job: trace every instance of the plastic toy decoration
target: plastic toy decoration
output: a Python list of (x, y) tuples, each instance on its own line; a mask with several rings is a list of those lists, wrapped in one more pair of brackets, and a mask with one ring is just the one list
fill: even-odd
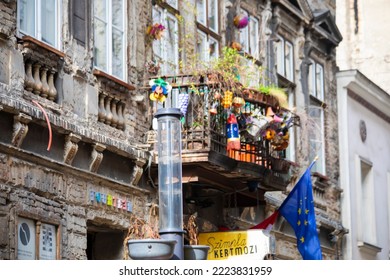
[(233, 22), (234, 20), (234, 25), (239, 29), (245, 28), (248, 25), (249, 21), (249, 17), (245, 15), (240, 14), (240, 15), (235, 16)]
[(166, 99), (166, 97), (171, 90), (172, 88), (170, 84), (169, 86), (169, 83), (160, 78), (156, 79), (154, 79), (149, 82), (149, 84), (151, 87), (152, 92), (149, 96), (150, 100), (155, 101), (157, 101), (163, 103)]
[(241, 148), (239, 130), (237, 120), (235, 115), (234, 114), (230, 114), (227, 120), (226, 129), (227, 127), (227, 150), (240, 150)]
[(233, 92), (229, 91), (226, 91), (224, 94), (224, 96), (222, 102), (223, 107), (226, 109), (230, 108), (232, 105), (233, 96)]

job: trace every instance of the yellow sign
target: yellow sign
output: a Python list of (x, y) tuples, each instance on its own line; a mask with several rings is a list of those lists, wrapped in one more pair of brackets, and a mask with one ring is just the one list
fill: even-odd
[(263, 230), (249, 230), (245, 231), (233, 231), (221, 232), (199, 233), (199, 244), (211, 246), (207, 257), (210, 260), (239, 259), (253, 259), (262, 260), (267, 254), (271, 253), (270, 248), (270, 237), (265, 234)]

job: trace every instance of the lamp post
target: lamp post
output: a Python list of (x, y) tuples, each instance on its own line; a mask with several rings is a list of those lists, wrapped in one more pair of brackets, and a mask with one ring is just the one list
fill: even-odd
[(181, 147), (181, 125), (180, 120), (181, 114), (179, 108), (163, 108), (158, 110), (155, 115), (158, 123), (158, 176), (159, 198), (159, 232), (162, 239), (173, 239), (177, 241), (172, 259), (182, 260), (184, 255), (183, 248), (183, 212), (182, 189), (182, 170)]

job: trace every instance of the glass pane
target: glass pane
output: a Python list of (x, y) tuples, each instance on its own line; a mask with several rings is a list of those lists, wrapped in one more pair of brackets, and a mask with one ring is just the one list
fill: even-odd
[(250, 39), (250, 45), (249, 52), (253, 57), (257, 59), (258, 57), (258, 52), (259, 54), (258, 47), (259, 43), (258, 42), (258, 20), (253, 17), (251, 17), (249, 23), (249, 29), (250, 35), (249, 33)]
[(178, 7), (178, 1), (176, 0), (166, 0), (166, 3), (171, 6), (177, 9)]
[(157, 7), (153, 7), (152, 13), (153, 23), (163, 23), (163, 17), (162, 13), (163, 15), (162, 9)]
[(165, 49), (164, 51), (168, 65), (167, 66), (168, 70), (167, 74), (175, 74), (177, 70), (178, 58), (178, 42), (177, 25), (176, 20), (173, 18), (168, 18), (167, 25), (167, 30), (164, 42), (165, 42)]
[(53, 46), (56, 46), (56, 0), (48, 0), (44, 1), (41, 1), (41, 25), (42, 41), (43, 41)]
[(106, 9), (107, 5), (106, 0), (94, 0), (94, 16), (97, 17), (102, 20), (107, 21)]
[(206, 8), (205, 1), (207, 0), (196, 0), (197, 17), (197, 21), (203, 24), (204, 25), (206, 25)]
[(123, 32), (119, 31), (120, 30), (113, 29), (112, 38), (112, 74), (117, 77), (123, 79), (124, 67), (124, 58), (123, 37)]
[(210, 37), (209, 44), (209, 56), (210, 60), (218, 58), (219, 54), (218, 43), (219, 42), (214, 39)]
[(293, 80), (293, 50), (292, 45), (288, 42), (286, 42), (285, 47), (285, 77), (290, 80)]
[(19, 6), (19, 27), (21, 31), (27, 34), (35, 37), (36, 36), (35, 31), (35, 1), (27, 0), (22, 0), (18, 2)]
[[(244, 28), (239, 30), (239, 42), (243, 48), (243, 52), (244, 51), (248, 53), (249, 53), (249, 28)], [(248, 16), (248, 13), (244, 10), (241, 9), (240, 13), (245, 15)]]
[(308, 84), (309, 94), (314, 96), (314, 91), (315, 77), (313, 69), (314, 69), (315, 65), (313, 61), (311, 61), (311, 64), (309, 66), (308, 80)]
[(323, 68), (321, 65), (317, 64), (316, 65), (316, 77), (315, 75), (316, 81), (316, 97), (321, 100), (323, 100)]
[(208, 3), (208, 14), (209, 28), (218, 33), (218, 1), (216, 0), (209, 0)]
[(280, 37), (279, 39), (281, 40), (275, 44), (276, 46), (276, 52), (275, 50), (276, 58), (276, 67), (277, 71), (279, 74), (284, 76), (284, 72), (283, 55), (283, 51), (284, 53), (283, 46), (284, 42), (283, 41)]
[(319, 159), (313, 167), (312, 170), (314, 172), (318, 172), (322, 174), (325, 172), (323, 163), (324, 159), (324, 132), (323, 113), (323, 109), (320, 107), (311, 105), (309, 109), (309, 115), (310, 119), (309, 126), (309, 132), (310, 150), (309, 152), (310, 156), (310, 160), (313, 160), (318, 155)]
[(112, 21), (113, 25), (123, 31), (123, 0), (112, 0)]
[(197, 47), (196, 45), (197, 54), (199, 58), (199, 60), (204, 61), (206, 61), (206, 37), (204, 33), (198, 32), (197, 37)]
[(105, 23), (95, 18), (95, 29), (94, 36), (95, 40), (94, 51), (94, 56), (95, 62), (94, 60), (95, 65), (102, 69), (107, 71), (107, 65), (106, 61), (107, 53), (107, 46), (106, 48), (107, 43), (106, 40), (107, 32), (106, 28), (107, 28)]

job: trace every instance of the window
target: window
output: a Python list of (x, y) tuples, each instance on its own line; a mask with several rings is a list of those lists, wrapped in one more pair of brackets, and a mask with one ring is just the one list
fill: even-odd
[(54, 260), (58, 258), (57, 253), (58, 240), (57, 235), (57, 226), (37, 221), (30, 219), (19, 217), (18, 222), (17, 232), (18, 240), (17, 255), (19, 260), (33, 260), (37, 259), (48, 260)]
[(60, 45), (60, 38), (59, 34), (60, 26), (60, 0), (18, 0), (18, 22), (19, 32), (24, 35), (29, 35), (58, 49)]
[[(291, 160), (289, 161), (295, 162), (296, 160), (296, 155), (295, 140), (297, 132), (297, 128), (294, 126), (289, 129), (290, 138), (289, 136), (289, 144), (286, 150), (286, 159)], [(294, 96), (295, 98), (295, 96), (293, 91), (289, 89), (288, 94), (288, 100), (289, 108), (296, 108)], [(298, 136), (297, 139), (299, 139)]]
[(308, 77), (309, 94), (313, 96), (319, 100), (323, 101), (324, 97), (324, 75), (323, 66), (312, 60), (311, 59), (311, 63), (309, 67), (309, 79)]
[(125, 65), (125, 16), (125, 5), (123, 0), (95, 0), (93, 12), (94, 16), (94, 66), (102, 70), (107, 73), (123, 80), (125, 79), (126, 70)]
[(276, 52), (275, 50), (276, 58), (276, 67), (277, 73), (281, 75), (291, 81), (293, 81), (294, 77), (293, 72), (294, 67), (293, 66), (294, 61), (293, 60), (293, 45), (282, 37), (278, 36), (279, 41), (276, 44)]
[(319, 64), (313, 60), (309, 68), (308, 87), (309, 85), (310, 101), (309, 115), (311, 118), (312, 122), (310, 126), (309, 138), (310, 144), (310, 160), (314, 159), (318, 154), (319, 159), (315, 165), (314, 165), (312, 170), (320, 173), (325, 175), (325, 157), (324, 136), (325, 132), (324, 127), (324, 102), (323, 104), (324, 96), (324, 74), (322, 65)]
[(218, 22), (219, 18), (218, 9), (218, 0), (196, 0), (197, 16), (196, 18), (199, 25), (197, 36), (197, 43), (196, 48), (197, 54), (200, 60), (204, 62), (210, 62), (213, 58), (217, 58), (219, 55), (219, 40), (218, 36), (219, 28)]
[(217, 40), (203, 32), (199, 30), (198, 29), (197, 36), (197, 46), (196, 46), (199, 59), (204, 62), (208, 62), (218, 57), (219, 55), (219, 44)]
[(259, 46), (258, 42), (259, 38), (258, 31), (259, 25), (258, 20), (254, 17), (249, 17), (251, 16), (245, 10), (241, 10), (241, 13), (244, 14), (250, 18), (249, 23), (247, 27), (240, 30), (239, 33), (239, 41), (245, 52), (253, 57), (253, 58), (258, 59), (259, 57), (259, 51), (258, 46)]
[(197, 16), (197, 21), (214, 32), (218, 34), (218, 0), (196, 0)]
[(360, 194), (358, 199), (359, 203), (358, 208), (360, 212), (359, 217), (360, 217), (359, 224), (359, 233), (358, 240), (375, 246), (377, 240), (376, 240), (375, 205), (374, 188), (373, 175), (372, 164), (358, 157), (358, 161), (360, 164), (359, 169), (357, 173), (360, 174)]
[(178, 40), (178, 22), (175, 16), (167, 11), (158, 6), (153, 6), (153, 23), (161, 23), (166, 28), (162, 37), (160, 40), (153, 40), (153, 50), (154, 56), (160, 65), (161, 69), (161, 75), (173, 75), (177, 74), (178, 70), (179, 51)]
[(321, 174), (325, 174), (325, 161), (324, 132), (325, 134), (324, 127), (324, 111), (322, 106), (311, 100), (309, 108), (309, 116), (310, 120), (309, 127), (309, 157), (310, 161), (314, 159), (317, 155), (319, 157), (316, 163), (312, 168), (312, 172), (317, 172)]

